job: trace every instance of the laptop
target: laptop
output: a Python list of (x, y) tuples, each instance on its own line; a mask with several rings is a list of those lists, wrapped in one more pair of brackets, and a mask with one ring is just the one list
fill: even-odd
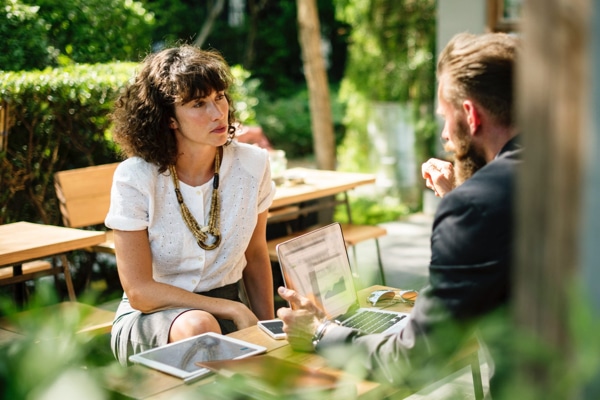
[(310, 299), (324, 310), (328, 316), (342, 325), (354, 328), (366, 333), (375, 333), (392, 334), (400, 331), (407, 321), (408, 313), (398, 312), (373, 308), (360, 307), (341, 226), (339, 223), (333, 223), (280, 243), (276, 248), (285, 286)]

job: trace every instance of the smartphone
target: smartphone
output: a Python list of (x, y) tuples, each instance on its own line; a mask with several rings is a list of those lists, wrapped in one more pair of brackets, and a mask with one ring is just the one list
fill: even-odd
[(261, 329), (275, 339), (285, 339), (286, 335), (283, 331), (283, 322), (279, 319), (268, 320), (258, 321), (258, 325), (260, 329)]

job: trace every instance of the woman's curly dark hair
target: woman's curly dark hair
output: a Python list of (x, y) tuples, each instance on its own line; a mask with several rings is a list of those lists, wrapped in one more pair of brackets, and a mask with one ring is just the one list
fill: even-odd
[[(226, 91), (234, 83), (229, 66), (219, 52), (212, 50), (202, 50), (190, 45), (184, 45), (177, 47), (165, 49), (157, 53), (148, 55), (143, 62), (140, 70), (132, 81), (123, 91), (117, 100), (111, 117), (114, 124), (113, 138), (127, 157), (138, 156), (151, 163), (158, 165), (161, 173), (170, 165), (175, 164), (177, 157), (177, 146), (174, 132), (169, 126), (171, 119), (175, 117), (175, 103), (180, 102), (184, 104), (195, 99), (205, 97), (216, 91)], [(236, 130), (233, 104), (230, 95), (225, 94), (229, 105), (228, 125), (229, 137), (228, 144), (232, 141)]]

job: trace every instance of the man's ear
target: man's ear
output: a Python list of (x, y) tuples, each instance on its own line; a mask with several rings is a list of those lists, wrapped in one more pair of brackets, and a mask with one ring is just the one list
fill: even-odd
[(465, 113), (467, 119), (468, 127), (469, 125), (471, 135), (473, 135), (477, 132), (479, 127), (481, 123), (481, 115), (475, 103), (471, 100), (468, 99), (463, 102), (463, 109)]

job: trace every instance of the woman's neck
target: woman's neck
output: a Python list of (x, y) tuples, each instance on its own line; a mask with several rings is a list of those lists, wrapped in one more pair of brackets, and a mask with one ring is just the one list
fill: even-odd
[(220, 151), (220, 148), (210, 147), (205, 151), (193, 153), (184, 153), (180, 154), (177, 160), (176, 167), (177, 173), (180, 181), (192, 187), (200, 186), (211, 180), (213, 178), (215, 171), (215, 161), (216, 151)]

